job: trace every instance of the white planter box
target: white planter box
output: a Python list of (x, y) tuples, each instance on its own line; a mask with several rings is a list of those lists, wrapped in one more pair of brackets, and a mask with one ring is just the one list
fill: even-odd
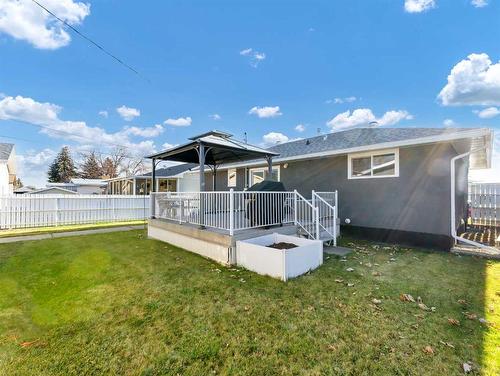
[[(285, 281), (290, 278), (294, 278), (320, 266), (323, 262), (323, 245), (321, 241), (317, 240), (312, 240), (291, 236), (274, 233), (272, 234), (236, 242), (236, 264), (263, 275), (268, 275)], [(280, 242), (284, 242), (296, 244), (297, 247), (285, 250), (275, 249), (267, 246)]]

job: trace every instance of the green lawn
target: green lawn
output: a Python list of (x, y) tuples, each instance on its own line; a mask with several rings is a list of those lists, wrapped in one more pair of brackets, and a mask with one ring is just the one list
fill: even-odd
[[(197, 375), (220, 374), (259, 375), (288, 374), (311, 375), (330, 374), (353, 375), (366, 374), (461, 375), (463, 362), (470, 361), (475, 365), (472, 374), (496, 375), (500, 374), (500, 263), (475, 258), (397, 248), (375, 248), (369, 243), (356, 242), (356, 251), (343, 260), (330, 256), (323, 266), (310, 274), (286, 283), (239, 269), (223, 267), (198, 256), (161, 242), (146, 239), (143, 230), (0, 245), (0, 375), (7, 375), (161, 375), (168, 374)], [(420, 296), (427, 307), (435, 307), (435, 311), (424, 311), (414, 303), (400, 301), (401, 293)], [(476, 314), (477, 319), (467, 319), (465, 312)], [(459, 326), (448, 323), (448, 319), (458, 319)], [(433, 353), (423, 350), (429, 345)]]

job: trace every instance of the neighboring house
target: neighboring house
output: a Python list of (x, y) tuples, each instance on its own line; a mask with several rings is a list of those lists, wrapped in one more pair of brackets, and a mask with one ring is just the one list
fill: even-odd
[[(165, 168), (160, 168), (156, 170), (156, 190), (160, 192), (186, 192), (199, 190), (199, 177), (197, 172), (191, 170), (197, 171), (199, 165), (191, 163), (184, 163)], [(120, 177), (107, 180), (107, 186), (106, 190), (107, 194), (118, 195), (140, 195), (149, 194), (151, 190), (152, 172), (144, 174), (128, 177)]]
[[(448, 248), (452, 245), (454, 232), (462, 227), (465, 222), (467, 207), (467, 182), (469, 169), (491, 168), (492, 131), (484, 128), (469, 129), (419, 128), (361, 128), (332, 133), (272, 146), (269, 150), (281, 154), (273, 159), (273, 179), (283, 182), (287, 190), (297, 190), (306, 197), (310, 197), (312, 191), (339, 191), (339, 213), (344, 233), (358, 233), (365, 237), (396, 242), (409, 242), (420, 245)], [(218, 169), (216, 180), (217, 190), (242, 190), (267, 178), (267, 167), (262, 160), (222, 166)], [(209, 171), (206, 180), (206, 189), (211, 191), (213, 176)]]
[(13, 194), (14, 182), (16, 178), (16, 170), (15, 149), (14, 144), (4, 143), (0, 143), (0, 195), (9, 195)]
[(27, 194), (32, 192), (36, 190), (37, 189), (27, 186), (25, 186), (14, 190), (13, 194), (18, 195)]
[(78, 193), (77, 192), (62, 187), (56, 186), (51, 186), (53, 187), (48, 187), (32, 191), (28, 193), (25, 194), (29, 195), (33, 194), (36, 195), (42, 195), (40, 194), (47, 195), (75, 195)]
[(76, 192), (79, 194), (85, 194), (89, 195), (102, 194), (104, 193), (107, 185), (107, 181), (100, 179), (93, 179), (73, 178), (70, 182), (76, 186)]
[(90, 179), (72, 178), (69, 183), (47, 183), (46, 186), (48, 188), (60, 188), (80, 194), (86, 195), (90, 195), (103, 194), (108, 183), (104, 180), (98, 179)]

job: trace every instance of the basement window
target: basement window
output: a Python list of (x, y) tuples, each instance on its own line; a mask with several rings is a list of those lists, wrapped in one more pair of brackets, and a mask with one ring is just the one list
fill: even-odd
[(399, 149), (390, 149), (392, 150), (373, 151), (373, 152), (350, 154), (348, 156), (348, 179), (378, 178), (391, 177), (399, 177)]

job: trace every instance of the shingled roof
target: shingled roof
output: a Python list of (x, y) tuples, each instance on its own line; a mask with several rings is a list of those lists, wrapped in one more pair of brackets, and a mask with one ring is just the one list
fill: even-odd
[(336, 132), (305, 139), (279, 144), (268, 149), (280, 154), (279, 159), (284, 158), (315, 153), (328, 151), (343, 150), (384, 143), (388, 143), (451, 134), (474, 130), (470, 128), (458, 128), (454, 129), (448, 128), (359, 128), (349, 130)]
[(10, 155), (11, 154), (14, 147), (14, 144), (6, 143), (0, 143), (0, 160), (8, 160)]

